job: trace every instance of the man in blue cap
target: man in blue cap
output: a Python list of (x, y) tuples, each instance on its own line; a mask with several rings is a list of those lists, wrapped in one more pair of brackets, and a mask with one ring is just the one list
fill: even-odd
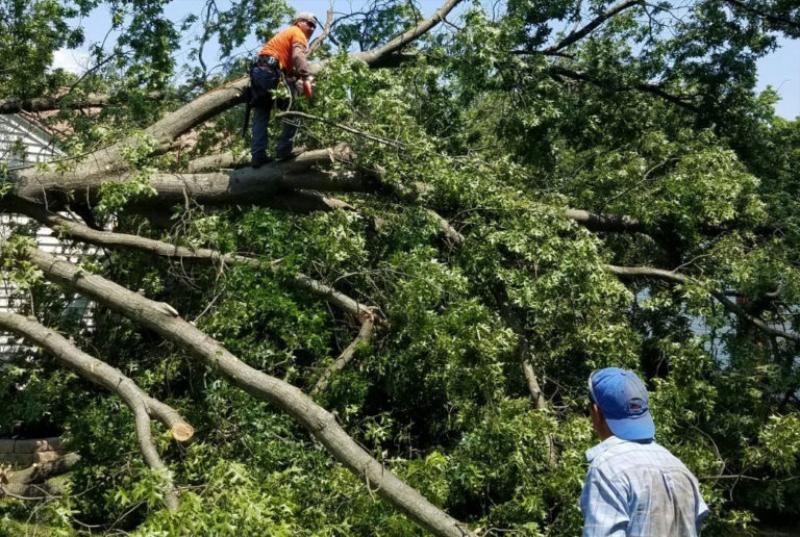
[(617, 368), (605, 368), (592, 373), (589, 378), (589, 392), (592, 424), (602, 442), (585, 453), (590, 464), (581, 497), (581, 507), (584, 517), (583, 537), (694, 537), (699, 535), (701, 524), (708, 514), (708, 508), (701, 496), (696, 478), (679, 459), (654, 441), (655, 426), (648, 407), (648, 395), (646, 387), (634, 372)]

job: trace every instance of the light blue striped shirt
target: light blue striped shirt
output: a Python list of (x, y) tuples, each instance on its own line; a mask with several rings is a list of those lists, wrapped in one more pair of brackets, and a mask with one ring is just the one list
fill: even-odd
[(654, 441), (646, 443), (632, 442), (612, 436), (585, 452), (590, 465), (581, 497), (581, 507), (584, 517), (583, 537), (696, 537), (700, 532), (700, 525), (708, 514), (708, 508), (701, 496), (697, 480), (680, 460)]

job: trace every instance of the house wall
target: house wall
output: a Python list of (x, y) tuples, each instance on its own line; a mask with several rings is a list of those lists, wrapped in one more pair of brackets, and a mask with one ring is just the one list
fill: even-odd
[[(47, 132), (34, 122), (16, 114), (0, 116), (0, 160), (12, 169), (48, 162), (62, 155), (53, 145)], [(95, 249), (77, 248), (61, 243), (52, 230), (46, 227), (38, 226), (36, 238), (39, 247), (44, 251), (75, 262), (85, 255), (93, 254)], [(0, 273), (0, 311), (21, 311), (29, 298), (17, 288), (7, 279), (5, 274)], [(24, 225), (31, 225), (31, 221), (25, 217), (17, 215), (0, 214), (0, 238), (7, 239), (17, 227)], [(0, 332), (0, 360), (6, 358), (12, 353), (27, 349), (20, 345), (16, 337)], [(73, 300), (70, 307), (87, 311), (87, 303), (82, 300)], [(87, 317), (87, 321), (91, 322), (91, 317)]]

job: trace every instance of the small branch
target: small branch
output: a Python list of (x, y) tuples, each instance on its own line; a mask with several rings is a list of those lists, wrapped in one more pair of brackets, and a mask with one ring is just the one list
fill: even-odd
[(578, 41), (593, 31), (609, 19), (615, 16), (621, 12), (631, 7), (643, 4), (643, 0), (626, 0), (616, 4), (581, 28), (572, 32), (557, 43), (542, 51), (545, 54), (554, 54)]
[(334, 14), (332, 9), (328, 9), (326, 15), (326, 21), (323, 27), (321, 35), (313, 41), (310, 45), (308, 50), (307, 57), (312, 56), (322, 44), (326, 38), (330, 35), (332, 28), (333, 24), (333, 20)]
[[(245, 256), (233, 254), (226, 254), (206, 248), (189, 248), (135, 235), (96, 230), (85, 225), (57, 214), (48, 212), (39, 205), (21, 201), (15, 209), (51, 228), (78, 240), (101, 247), (130, 249), (149, 252), (160, 256), (182, 260), (190, 260), (218, 265), (244, 264), (256, 267), (267, 266), (275, 271), (279, 263)], [(303, 274), (296, 274), (291, 281), (298, 287), (320, 296), (343, 311), (359, 318), (373, 309), (326, 285)]]
[[(623, 278), (647, 277), (654, 278), (681, 284), (694, 283), (702, 286), (702, 283), (690, 277), (676, 272), (650, 267), (624, 267), (612, 265), (605, 265), (605, 270)], [(768, 334), (800, 343), (800, 334), (782, 331), (771, 326), (761, 319), (749, 313), (743, 308), (728, 298), (724, 292), (709, 290), (708, 292), (722, 304), (726, 309)]]
[[(507, 304), (505, 299), (498, 297), (502, 303), (501, 315), (517, 336), (516, 356), (519, 361), (530, 394), (536, 409), (540, 411), (548, 411), (548, 404), (532, 364), (533, 353), (530, 346), (530, 342), (525, 332), (525, 326), (520, 313)], [(558, 460), (558, 452), (554, 435), (547, 433), (546, 437), (547, 447), (547, 461), (550, 466), (555, 466)]]
[(525, 358), (522, 361), (523, 372), (525, 376), (529, 391), (537, 409), (538, 410), (545, 410), (547, 406), (543, 391), (541, 388), (531, 363), (529, 359)]
[(325, 391), (332, 377), (346, 367), (353, 358), (358, 347), (363, 343), (368, 343), (372, 336), (374, 327), (374, 317), (370, 314), (364, 317), (359, 333), (355, 339), (349, 344), (335, 361), (327, 368), (323, 372), (315, 385), (311, 391), (311, 395), (313, 396)]
[(685, 275), (672, 271), (657, 268), (642, 266), (618, 266), (609, 264), (604, 266), (607, 271), (618, 276), (625, 278), (647, 277), (659, 279), (681, 284), (689, 283), (691, 279)]
[(165, 481), (165, 496), (164, 501), (167, 508), (171, 511), (177, 510), (178, 506), (178, 497), (172, 480), (171, 473), (160, 457), (152, 437), (151, 425), (150, 418), (143, 400), (139, 399), (125, 400), (134, 413), (135, 419), (135, 428), (140, 449), (146, 463), (150, 468), (158, 473)]
[(287, 111), (276, 114), (276, 118), (289, 117), (297, 117), (317, 121), (337, 128), (376, 142), (394, 147), (398, 149), (404, 149), (406, 146), (401, 142), (394, 140), (385, 139), (376, 135), (365, 132), (346, 125), (334, 122), (318, 116), (296, 111)]
[(617, 92), (626, 91), (637, 90), (653, 94), (665, 100), (695, 113), (700, 113), (701, 109), (689, 102), (677, 96), (671, 94), (665, 91), (659, 86), (651, 84), (639, 83), (632, 86), (615, 86), (593, 77), (587, 74), (578, 72), (564, 67), (555, 65), (548, 68), (550, 75), (556, 78), (560, 76), (586, 82), (601, 88)]

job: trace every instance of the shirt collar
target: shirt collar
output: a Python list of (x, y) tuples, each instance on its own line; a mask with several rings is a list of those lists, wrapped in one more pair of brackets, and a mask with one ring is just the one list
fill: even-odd
[(591, 448), (587, 450), (585, 454), (587, 461), (591, 463), (597, 457), (609, 449), (622, 443), (627, 442), (613, 435)]

